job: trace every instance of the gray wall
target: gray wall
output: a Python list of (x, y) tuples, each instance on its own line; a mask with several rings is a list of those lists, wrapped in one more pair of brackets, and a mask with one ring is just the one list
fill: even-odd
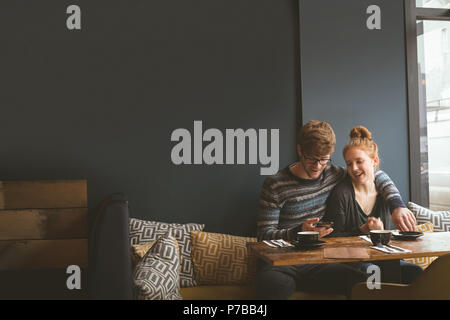
[[(403, 1), (382, 0), (372, 1), (351, 0), (335, 1), (331, 0), (323, 1), (300, 0), (300, 19), (302, 98), (302, 108), (303, 122), (313, 119), (325, 120), (331, 124), (335, 131), (337, 139), (336, 151), (333, 158), (338, 164), (343, 165), (342, 149), (348, 141), (350, 129), (357, 125), (363, 125), (372, 131), (374, 139), (380, 149), (381, 169), (388, 173), (399, 189), (405, 201), (409, 199), (407, 114), (404, 35)], [(381, 30), (367, 30), (366, 20), (369, 16), (366, 12), (367, 7), (374, 4), (381, 8)]]
[[(299, 117), (298, 1), (246, 0), (77, 1), (45, 0), (33, 2), (22, 0), (5, 0), (0, 3), (0, 34), (2, 39), (0, 85), (2, 155), (0, 159), (0, 180), (87, 179), (89, 207), (94, 208), (107, 194), (120, 191), (129, 195), (132, 217), (171, 222), (199, 222), (207, 224), (205, 230), (246, 235), (255, 235), (258, 198), (263, 179), (259, 165), (201, 165), (179, 166), (172, 164), (170, 156), (174, 143), (169, 139), (173, 130), (184, 127), (193, 133), (193, 120), (202, 120), (204, 129), (217, 128), (224, 132), (226, 128), (280, 129), (280, 168), (295, 160), (295, 132)], [(66, 30), (66, 7), (71, 4), (79, 4), (82, 11), (82, 31)]]
[[(372, 130), (382, 152), (382, 168), (392, 176), (406, 199), (408, 185), (403, 20), (401, 0), (376, 1), (382, 6), (382, 31), (365, 30), (365, 9), (371, 2), (356, 0), (300, 1), (301, 24), (299, 33), (299, 5), (297, 0), (205, 0), (117, 1), (5, 0), (0, 2), (0, 34), (2, 41), (0, 83), (0, 107), (2, 111), (0, 173), (0, 180), (88, 179), (89, 208), (94, 208), (107, 194), (120, 191), (128, 194), (133, 217), (172, 222), (203, 222), (207, 230), (245, 235), (255, 235), (258, 197), (263, 179), (259, 165), (201, 165), (177, 166), (171, 163), (170, 152), (175, 143), (170, 141), (171, 132), (179, 127), (193, 131), (193, 120), (202, 120), (204, 129), (249, 128), (280, 129), (280, 169), (295, 160), (295, 130), (300, 120), (321, 119), (330, 121), (338, 136), (336, 159), (342, 164), (340, 151), (346, 142), (349, 129), (356, 124), (364, 124)], [(70, 32), (65, 28), (66, 9), (69, 4), (80, 4), (82, 11), (82, 31)], [(300, 97), (300, 55), (302, 63), (302, 99), (303, 111), (299, 113)]]

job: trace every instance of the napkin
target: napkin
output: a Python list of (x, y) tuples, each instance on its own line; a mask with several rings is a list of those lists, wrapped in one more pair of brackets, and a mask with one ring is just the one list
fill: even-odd
[[(396, 254), (401, 253), (405, 253), (412, 252), (411, 250), (405, 249), (398, 247), (394, 246), (390, 246), (393, 248), (387, 248), (384, 246), (380, 247), (376, 246), (371, 246), (371, 248), (387, 253), (392, 254), (392, 253)], [(395, 248), (394, 249), (394, 250), (391, 249)], [(393, 252), (394, 251), (396, 252)]]
[(287, 242), (282, 239), (278, 239), (274, 240), (263, 240), (263, 242), (269, 246), (274, 247), (289, 247), (293, 246), (293, 245)]

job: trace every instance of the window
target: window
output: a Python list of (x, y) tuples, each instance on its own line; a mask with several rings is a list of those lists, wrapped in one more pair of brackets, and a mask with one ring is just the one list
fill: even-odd
[(450, 9), (450, 0), (417, 0), (415, 6), (412, 1), (405, 0), (405, 20), (407, 55), (410, 150), (410, 166), (411, 200), (422, 205), (435, 210), (450, 210)]
[(416, 0), (416, 7), (421, 8), (450, 8), (450, 0)]

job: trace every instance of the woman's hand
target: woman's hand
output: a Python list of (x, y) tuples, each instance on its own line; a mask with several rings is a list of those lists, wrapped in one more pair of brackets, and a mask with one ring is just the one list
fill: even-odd
[(370, 217), (369, 217), (367, 222), (369, 231), (370, 230), (383, 230), (384, 228), (383, 222), (382, 222), (380, 218)]
[(383, 222), (378, 218), (373, 217), (369, 217), (366, 223), (361, 226), (360, 228), (361, 232), (366, 234), (370, 232), (370, 230), (383, 230), (384, 228)]
[(333, 232), (334, 229), (332, 228), (320, 227), (315, 227), (314, 224), (318, 222), (319, 222), (320, 219), (318, 218), (310, 218), (312, 219), (308, 219), (303, 223), (302, 227), (302, 231), (312, 231), (319, 232), (319, 238), (326, 236)]

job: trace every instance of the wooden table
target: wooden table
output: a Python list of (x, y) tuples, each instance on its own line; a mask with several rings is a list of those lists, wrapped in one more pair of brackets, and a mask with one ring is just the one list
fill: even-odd
[[(406, 241), (392, 240), (389, 244), (413, 251), (409, 253), (386, 253), (370, 248), (373, 244), (364, 240), (359, 237), (348, 237), (322, 238), (321, 240), (327, 243), (319, 248), (308, 250), (300, 250), (292, 247), (280, 248), (276, 248), (270, 247), (262, 242), (248, 243), (248, 247), (257, 257), (270, 264), (276, 266), (281, 266), (305, 264), (339, 263), (365, 261), (385, 261), (386, 269), (390, 269), (390, 272), (385, 272), (384, 282), (397, 282), (400, 275), (399, 260), (407, 258), (411, 258), (433, 256), (440, 256), (450, 253), (450, 232), (437, 232), (433, 233), (426, 233), (421, 237), (413, 241)], [(349, 247), (366, 248), (369, 257), (361, 259), (334, 259), (324, 258), (324, 249), (333, 247)]]

